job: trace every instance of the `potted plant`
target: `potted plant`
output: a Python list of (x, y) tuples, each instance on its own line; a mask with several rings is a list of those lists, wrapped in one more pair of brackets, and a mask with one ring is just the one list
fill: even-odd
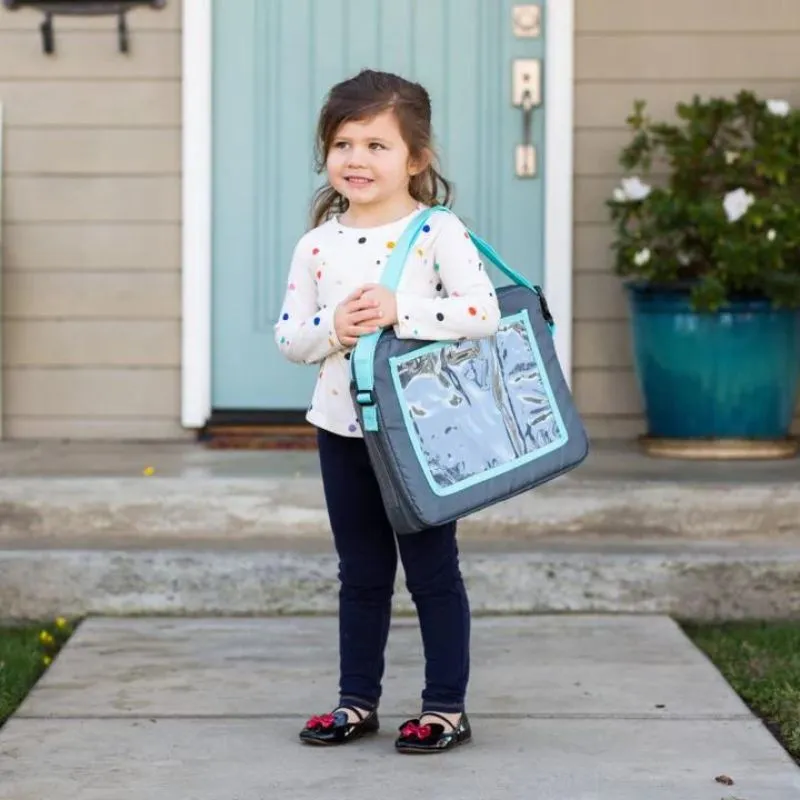
[(797, 441), (789, 436), (800, 384), (800, 113), (781, 100), (763, 100), (744, 90), (733, 99), (715, 98), (677, 104), (675, 122), (653, 122), (646, 114), (646, 104), (638, 100), (628, 121), (633, 138), (619, 155), (627, 174), (608, 202), (615, 229), (615, 272), (625, 280), (630, 308), (635, 367), (644, 402), (648, 430), (644, 441), (649, 453), (690, 457), (787, 456), (797, 452)]

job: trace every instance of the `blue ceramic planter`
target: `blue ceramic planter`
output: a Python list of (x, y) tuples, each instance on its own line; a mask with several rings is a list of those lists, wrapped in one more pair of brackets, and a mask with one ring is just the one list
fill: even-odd
[(661, 438), (715, 438), (774, 439), (787, 437), (797, 401), (800, 378), (800, 310), (776, 310), (765, 300), (734, 302), (714, 314), (699, 314), (692, 311), (687, 293), (665, 291), (628, 284), (636, 370), (645, 405), (649, 436)]

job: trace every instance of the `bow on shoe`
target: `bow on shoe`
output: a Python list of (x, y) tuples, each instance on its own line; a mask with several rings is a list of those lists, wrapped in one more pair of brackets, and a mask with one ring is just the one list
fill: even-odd
[(423, 741), (431, 735), (431, 726), (427, 724), (425, 725), (420, 725), (414, 722), (408, 722), (401, 730), (402, 736), (406, 738), (416, 738)]
[(306, 724), (306, 727), (310, 729), (320, 728), (327, 729), (332, 727), (335, 723), (335, 718), (333, 714), (328, 713), (320, 716), (314, 716), (309, 719)]

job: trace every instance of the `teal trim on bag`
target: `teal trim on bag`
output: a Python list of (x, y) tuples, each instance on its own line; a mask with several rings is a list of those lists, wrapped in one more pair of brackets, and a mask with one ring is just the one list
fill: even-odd
[[(390, 255), (381, 277), (380, 284), (395, 292), (399, 284), (405, 263), (417, 237), (432, 214), (438, 212), (453, 213), (449, 208), (440, 205), (424, 209), (410, 221)], [(374, 357), (378, 341), (384, 330), (381, 329), (373, 333), (359, 337), (351, 356), (351, 372), (358, 394), (371, 393), (374, 387)], [(495, 250), (488, 243), (468, 229), (468, 234), (479, 252), (510, 279), (516, 284), (524, 287), (542, 297), (542, 293), (540, 289), (506, 264)], [(377, 412), (373, 402), (358, 400), (363, 409), (363, 429), (374, 433), (379, 430)], [(548, 324), (552, 334), (555, 328), (554, 324)]]
[(570, 438), (558, 406), (527, 314), (525, 310), (501, 319), (501, 323), (512, 324), (520, 320), (524, 323), (535, 360), (549, 404), (561, 435), (557, 440), (551, 443), (498, 466), (476, 474), (449, 486), (442, 486), (436, 482), (424, 454), (408, 404), (405, 399), (399, 377), (399, 366), (405, 362), (447, 346), (452, 346), (454, 342), (434, 342), (401, 356), (396, 356), (389, 359), (391, 378), (398, 398), (407, 432), (417, 458), (431, 490), (436, 496), (448, 496), (465, 490), (536, 460), (566, 445)]

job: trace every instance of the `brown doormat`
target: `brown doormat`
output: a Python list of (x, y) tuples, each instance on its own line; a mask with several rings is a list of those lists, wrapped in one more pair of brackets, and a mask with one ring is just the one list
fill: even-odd
[(253, 449), (276, 450), (317, 450), (316, 429), (310, 425), (244, 425), (240, 426), (228, 425), (211, 425), (206, 428), (199, 438), (209, 449)]

